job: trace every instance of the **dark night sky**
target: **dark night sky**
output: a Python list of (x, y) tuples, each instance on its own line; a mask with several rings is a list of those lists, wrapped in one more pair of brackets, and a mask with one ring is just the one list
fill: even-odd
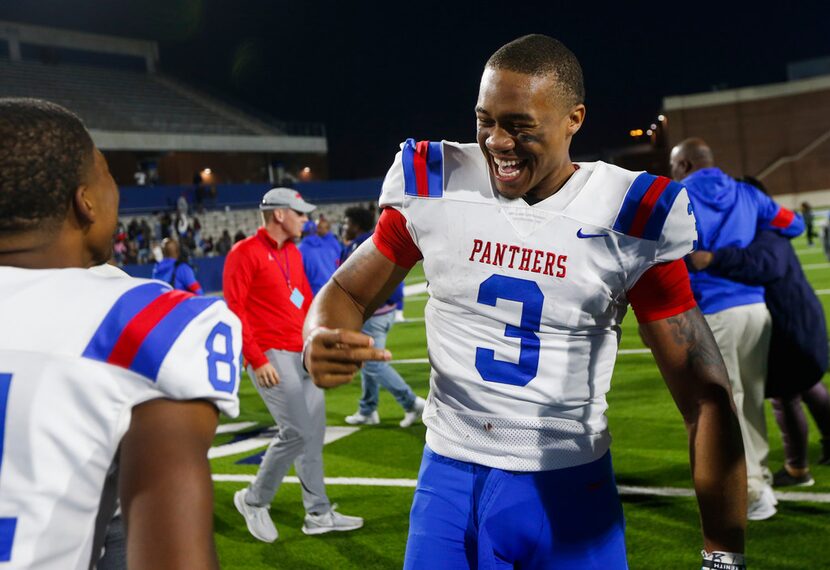
[(324, 122), (328, 131), (331, 178), (383, 176), (399, 142), (407, 137), (469, 141), (474, 139), (474, 107), (481, 70), (488, 56), (503, 43), (527, 33), (544, 33), (559, 38), (574, 51), (582, 63), (586, 80), (588, 114), (586, 124), (573, 143), (573, 155), (593, 154), (629, 143), (628, 130), (652, 123), (664, 96), (786, 80), (786, 62), (830, 55), (830, 5), (788, 2), (775, 5), (774, 11), (754, 2), (744, 11), (723, 1), (708, 8), (703, 3), (514, 1), (510, 2), (346, 2), (299, 0), (1, 0), (0, 19), (156, 40), (160, 42), (162, 71), (207, 87), (284, 120)]

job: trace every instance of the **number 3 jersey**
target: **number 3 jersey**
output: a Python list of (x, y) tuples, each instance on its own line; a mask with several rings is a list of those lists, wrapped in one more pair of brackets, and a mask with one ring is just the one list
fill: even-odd
[(241, 324), (221, 300), (196, 297), (156, 281), (99, 276), (84, 269), (34, 270), (0, 267), (0, 510), (0, 568), (89, 568), (92, 553), (93, 531), (107, 471), (130, 424), (132, 407), (158, 397), (176, 400), (207, 399), (228, 416), (238, 415), (238, 388)]
[[(685, 189), (667, 179), (628, 171), (601, 162), (581, 163), (560, 191), (531, 207), (523, 199), (508, 200), (495, 191), (481, 150), (474, 144), (419, 142), (405, 142), (384, 182), (379, 206), (399, 211), (401, 231), (420, 251), (429, 294), (425, 315), (432, 387), (423, 419), (428, 428), (427, 443), (437, 454), (506, 470), (529, 471), (557, 469), (586, 463), (602, 457), (611, 444), (604, 412), (630, 289), (652, 265), (679, 259), (692, 250), (697, 231)], [(394, 262), (397, 254), (383, 243), (385, 210), (373, 242)], [(675, 313), (694, 307), (692, 301)]]

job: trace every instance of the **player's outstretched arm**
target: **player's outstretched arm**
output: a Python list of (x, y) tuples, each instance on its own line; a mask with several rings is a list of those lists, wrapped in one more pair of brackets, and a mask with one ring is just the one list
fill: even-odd
[(137, 406), (133, 410), (130, 428), (121, 442), (120, 494), (127, 530), (127, 558), (129, 569), (218, 568), (213, 535), (213, 492), (207, 453), (215, 433), (218, 412), (211, 403), (201, 400), (179, 401), (156, 399)]
[(685, 422), (689, 436), (691, 469), (700, 510), (705, 547), (708, 552), (719, 551), (743, 553), (747, 506), (746, 465), (739, 424), (735, 412), (726, 369), (714, 338), (700, 310), (696, 307), (671, 317), (641, 324), (641, 333), (652, 352)]
[(322, 387), (332, 387), (348, 382), (366, 360), (388, 360), (392, 357), (388, 351), (372, 348), (370, 337), (359, 332), (365, 320), (385, 301), (389, 298), (408, 272), (408, 269), (398, 266), (382, 254), (371, 240), (366, 240), (335, 273), (330, 281), (321, 289), (311, 305), (304, 327), (304, 362), (315, 383)]

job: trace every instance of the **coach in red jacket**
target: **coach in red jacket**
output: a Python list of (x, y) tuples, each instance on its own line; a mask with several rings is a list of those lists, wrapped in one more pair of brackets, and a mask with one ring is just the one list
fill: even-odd
[(351, 530), (362, 527), (362, 518), (342, 515), (333, 510), (325, 491), (322, 458), (325, 429), (325, 406), (323, 392), (313, 384), (302, 363), (302, 327), (312, 296), (300, 253), (292, 241), (301, 235), (307, 215), (316, 207), (304, 201), (298, 192), (285, 188), (275, 188), (266, 193), (261, 204), (264, 226), (254, 235), (237, 243), (226, 257), (223, 280), (224, 293), (228, 305), (243, 322), (243, 354), (248, 364), (248, 374), (280, 429), (265, 454), (255, 480), (250, 486), (237, 492), (234, 497), (235, 506), (243, 516), (252, 535), (262, 541), (273, 542), (279, 536), (267, 510), (289, 468), (294, 464), (301, 483), (306, 515), (302, 529), (305, 534), (320, 534), (334, 530)]

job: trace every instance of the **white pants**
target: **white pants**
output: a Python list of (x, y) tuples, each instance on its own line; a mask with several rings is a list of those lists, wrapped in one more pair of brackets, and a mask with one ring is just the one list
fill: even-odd
[(748, 480), (748, 497), (750, 502), (757, 500), (765, 485), (771, 483), (772, 476), (767, 464), (769, 448), (764, 410), (764, 395), (767, 370), (767, 362), (771, 332), (771, 318), (765, 304), (758, 303), (734, 307), (705, 317), (712, 331), (725, 363), (741, 428), (746, 457)]

